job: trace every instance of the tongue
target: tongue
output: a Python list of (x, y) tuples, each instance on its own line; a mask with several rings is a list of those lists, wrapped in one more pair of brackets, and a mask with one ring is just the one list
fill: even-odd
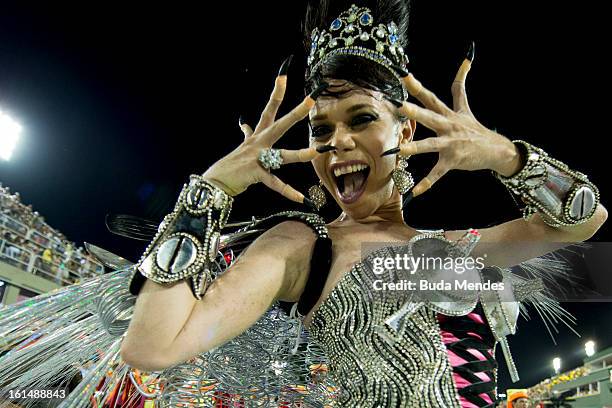
[(344, 180), (344, 188), (343, 195), (349, 195), (354, 192), (360, 189), (364, 181), (364, 176), (362, 172), (356, 172), (345, 175)]

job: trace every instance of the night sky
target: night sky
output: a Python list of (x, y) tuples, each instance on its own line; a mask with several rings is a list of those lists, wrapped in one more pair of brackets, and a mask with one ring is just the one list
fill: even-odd
[[(174, 203), (181, 186), (191, 173), (200, 173), (242, 140), (237, 118), (242, 114), (253, 125), (271, 90), (277, 70), (285, 57), (294, 52), (284, 113), (303, 97), (304, 56), (300, 26), (304, 1), (264, 1), (245, 6), (232, 2), (207, 2), (207, 9), (176, 3), (131, 5), (104, 3), (70, 6), (57, 3), (3, 2), (0, 14), (0, 108), (18, 120), (25, 130), (11, 162), (0, 161), (0, 179), (72, 241), (94, 243), (135, 261), (145, 244), (110, 234), (104, 226), (105, 213), (126, 213), (159, 221)], [(471, 40), (476, 40), (476, 56), (467, 84), (471, 109), (481, 122), (512, 139), (526, 139), (588, 176), (600, 189), (604, 206), (609, 193), (608, 111), (600, 101), (611, 69), (605, 58), (607, 24), (599, 4), (575, 2), (571, 7), (555, 2), (451, 2), (419, 0), (413, 2), (409, 43), (410, 68), (417, 78), (450, 104), (450, 84)], [(491, 225), (520, 216), (510, 196), (488, 171), (454, 172), (441, 179), (432, 190), (412, 201), (407, 212), (407, 223), (418, 228), (461, 229)], [(565, 305), (579, 317), (582, 340), (561, 327), (556, 348), (540, 323), (519, 321), (519, 334), (509, 339), (523, 380), (517, 386), (530, 386), (552, 372), (551, 358), (561, 355), (565, 369), (581, 362), (584, 341), (594, 338), (599, 348), (612, 344), (612, 303), (575, 303)], [(235, 201), (233, 219), (243, 219), (280, 210), (301, 208), (261, 186), (252, 187)], [(297, 164), (281, 169), (279, 176), (304, 192), (316, 179), (309, 165)], [(307, 144), (305, 121), (289, 131), (278, 146), (296, 148)], [(435, 154), (411, 158), (411, 170), (418, 181), (435, 163)], [(610, 242), (610, 227), (605, 225), (592, 240)], [(511, 384), (504, 367), (500, 371), (500, 390)], [(417, 131), (416, 138), (432, 136), (421, 126)], [(338, 211), (330, 207), (324, 214), (330, 221)]]

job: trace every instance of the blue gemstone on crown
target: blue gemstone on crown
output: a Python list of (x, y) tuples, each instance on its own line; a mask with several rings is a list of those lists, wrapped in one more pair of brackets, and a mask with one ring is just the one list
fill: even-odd
[(338, 30), (342, 25), (342, 23), (340, 19), (336, 18), (331, 24), (331, 29), (334, 30)]
[(395, 34), (393, 34), (389, 36), (389, 41), (390, 39), (391, 44), (395, 44), (397, 42), (398, 38)]
[(362, 25), (368, 25), (371, 23), (372, 19), (372, 18), (369, 13), (365, 13), (360, 17), (360, 21)]

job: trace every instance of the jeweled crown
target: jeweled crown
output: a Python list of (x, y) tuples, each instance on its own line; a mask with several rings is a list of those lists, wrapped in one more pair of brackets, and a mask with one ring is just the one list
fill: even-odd
[[(403, 85), (402, 79), (392, 66), (396, 65), (403, 68), (408, 62), (408, 58), (400, 42), (400, 34), (397, 26), (394, 21), (387, 24), (376, 23), (370, 9), (363, 7), (358, 7), (353, 4), (349, 9), (341, 13), (330, 25), (329, 30), (315, 28), (311, 33), (311, 47), (307, 62), (309, 76), (317, 72), (327, 59), (335, 55), (351, 55), (366, 58), (382, 65), (389, 70), (396, 79)], [(407, 93), (403, 86), (405, 100), (407, 97)]]

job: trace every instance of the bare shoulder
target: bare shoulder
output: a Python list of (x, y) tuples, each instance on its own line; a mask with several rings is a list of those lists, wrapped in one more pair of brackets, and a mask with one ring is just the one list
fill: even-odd
[[(532, 222), (525, 221), (523, 217), (482, 228), (478, 228), (480, 235), (479, 243), (510, 242), (519, 242), (535, 240), (546, 240), (546, 232), (552, 230), (542, 221), (538, 221), (539, 217), (537, 214), (532, 217)], [(445, 236), (450, 240), (456, 240), (462, 237), (470, 228), (466, 228), (462, 230), (445, 231)]]
[(297, 301), (303, 289), (301, 285), (309, 271), (311, 256), (317, 236), (309, 226), (301, 222), (289, 220), (280, 223), (266, 231), (251, 244), (247, 250), (247, 256), (255, 256), (273, 261), (281, 261), (285, 266), (284, 281), (285, 281), (283, 293), (280, 300), (289, 301)]
[(455, 241), (462, 237), (467, 229), (465, 230), (444, 230), (443, 233), (445, 238), (451, 241)]
[(316, 236), (310, 227), (304, 223), (298, 221), (288, 220), (289, 221), (284, 221), (265, 231), (258, 239), (263, 245), (274, 245), (276, 250), (284, 252), (294, 252), (297, 248), (298, 250), (302, 247), (314, 244)]
[[(479, 241), (480, 243), (499, 242), (503, 241), (507, 238), (512, 226), (501, 224), (495, 226), (477, 229), (480, 235)], [(452, 230), (444, 231), (444, 235), (448, 240), (453, 241), (458, 240), (464, 236), (471, 228), (464, 228), (466, 229)]]

